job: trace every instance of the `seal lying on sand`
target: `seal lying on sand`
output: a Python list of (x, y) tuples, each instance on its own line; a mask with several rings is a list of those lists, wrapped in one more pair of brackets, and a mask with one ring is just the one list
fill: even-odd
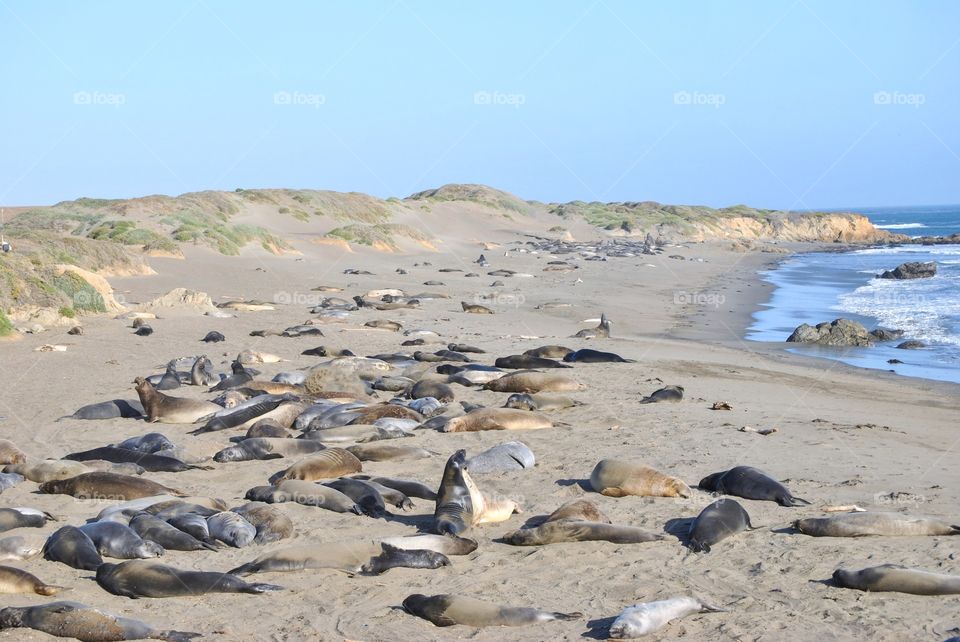
[(330, 479), (362, 471), (362, 463), (356, 456), (346, 450), (338, 448), (330, 448), (318, 452), (296, 463), (288, 468), (279, 479), (282, 480), (297, 480), (312, 481), (322, 479)]
[(720, 499), (706, 507), (697, 517), (690, 526), (690, 548), (695, 552), (704, 552), (709, 553), (712, 545), (735, 534), (752, 528), (749, 516), (743, 507), (736, 501), (727, 499)]
[(528, 446), (519, 441), (512, 441), (499, 444), (469, 459), (467, 463), (468, 469), (475, 474), (489, 473), (510, 470), (520, 470), (535, 467), (535, 456)]
[(40, 484), (39, 492), (47, 494), (64, 494), (71, 495), (79, 499), (94, 499), (129, 500), (166, 494), (184, 496), (182, 492), (142, 478), (106, 472), (89, 472), (68, 479), (51, 481)]
[(565, 542), (606, 541), (621, 544), (660, 541), (666, 538), (663, 535), (646, 531), (632, 526), (624, 526), (570, 519), (548, 521), (535, 528), (524, 528), (503, 535), (504, 542), (516, 546), (527, 546), (542, 545)]
[(635, 363), (634, 359), (626, 359), (614, 353), (598, 351), (584, 348), (564, 355), (563, 362), (594, 363)]
[(582, 613), (571, 613), (547, 612), (531, 608), (500, 606), (469, 597), (446, 594), (427, 596), (420, 594), (413, 594), (403, 600), (403, 606), (406, 611), (442, 627), (461, 624), (475, 627), (498, 626), (521, 626), (559, 620), (572, 620), (582, 618)]
[(154, 597), (195, 596), (211, 593), (242, 593), (259, 594), (271, 591), (285, 590), (281, 587), (269, 584), (250, 584), (232, 574), (216, 572), (186, 571), (152, 561), (140, 560), (131, 560), (117, 564), (105, 563), (96, 569), (96, 581), (103, 588), (113, 594), (134, 599), (142, 597)]
[(26, 607), (9, 607), (0, 609), (0, 630), (15, 628), (30, 628), (53, 636), (74, 638), (83, 642), (118, 642), (126, 640), (157, 639), (172, 642), (186, 642), (190, 639), (200, 637), (200, 633), (194, 633), (157, 629), (141, 621), (111, 615), (80, 603), (68, 601), (59, 601), (42, 605)]
[(710, 612), (722, 612), (726, 610), (712, 606), (692, 597), (678, 597), (670, 599), (638, 604), (626, 608), (614, 621), (609, 630), (609, 637), (615, 639), (629, 639), (643, 636), (660, 629), (671, 621), (682, 618), (690, 614)]
[(332, 569), (350, 573), (359, 573), (362, 565), (383, 549), (378, 542), (362, 540), (345, 542), (315, 543), (284, 547), (262, 555), (255, 560), (230, 570), (231, 575), (242, 576), (262, 572), (285, 572), (308, 569)]
[(36, 509), (24, 508), (0, 508), (0, 532), (11, 530), (18, 528), (36, 528), (43, 527), (48, 519), (54, 519), (49, 514)]
[(553, 392), (570, 392), (582, 390), (584, 386), (572, 378), (563, 375), (533, 371), (529, 372), (522, 371), (502, 376), (483, 385), (483, 389), (497, 392), (524, 393)]
[(898, 513), (880, 512), (856, 512), (833, 515), (821, 518), (808, 518), (797, 520), (793, 523), (794, 528), (805, 534), (813, 536), (846, 537), (855, 537), (875, 535), (880, 536), (925, 536), (960, 535), (960, 526), (941, 519), (929, 517), (914, 517)]
[(699, 482), (698, 487), (702, 490), (741, 497), (746, 499), (775, 501), (782, 506), (791, 507), (810, 503), (805, 500), (793, 497), (789, 490), (782, 484), (759, 470), (748, 466), (738, 466), (728, 470), (712, 474), (704, 478)]
[(87, 405), (80, 408), (72, 415), (65, 416), (59, 419), (71, 418), (85, 420), (95, 420), (115, 418), (139, 418), (145, 415), (142, 403), (138, 400), (113, 399), (114, 400)]
[(548, 417), (534, 412), (509, 408), (481, 408), (472, 411), (462, 416), (449, 419), (443, 427), (441, 432), (471, 432), (487, 430), (536, 430), (554, 427), (553, 423)]
[(0, 593), (8, 594), (13, 593), (35, 593), (41, 595), (48, 596), (55, 595), (66, 588), (65, 587), (49, 585), (40, 580), (35, 576), (25, 571), (15, 568), (7, 566), (0, 566)]
[(678, 402), (682, 400), (684, 391), (682, 386), (669, 385), (655, 391), (640, 401), (640, 403), (648, 404), (649, 403)]
[(186, 424), (193, 423), (202, 418), (222, 410), (220, 406), (211, 402), (186, 398), (170, 396), (157, 391), (151, 384), (141, 377), (135, 379), (136, 388), (148, 422), (175, 423)]
[(839, 569), (834, 572), (832, 578), (837, 586), (871, 592), (899, 592), (920, 595), (941, 595), (960, 594), (960, 576), (940, 574), (893, 564), (886, 564), (878, 566), (865, 568), (858, 571)]
[(591, 474), (590, 485), (594, 490), (606, 496), (621, 497), (629, 495), (644, 496), (679, 497), (690, 498), (691, 492), (687, 484), (678, 478), (667, 475), (647, 466), (621, 460), (605, 459), (597, 463)]
[(79, 529), (73, 526), (64, 526), (53, 533), (46, 542), (43, 549), (44, 559), (60, 562), (77, 569), (88, 570), (95, 570), (104, 562), (92, 540)]

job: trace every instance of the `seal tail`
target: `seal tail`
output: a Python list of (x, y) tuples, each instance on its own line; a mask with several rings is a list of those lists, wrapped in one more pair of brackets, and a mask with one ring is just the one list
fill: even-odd
[(202, 634), (193, 632), (186, 632), (169, 630), (157, 632), (157, 639), (164, 640), (168, 642), (187, 642), (195, 638), (202, 637)]
[(228, 571), (228, 574), (243, 577), (257, 572), (261, 569), (259, 565), (256, 561), (247, 563)]
[(806, 505), (810, 505), (811, 503), (810, 501), (797, 497), (791, 497), (790, 502), (788, 506), (795, 507)]
[(699, 613), (716, 612), (726, 612), (729, 610), (724, 608), (716, 606), (706, 602), (700, 601), (701, 606)]
[(561, 612), (552, 612), (550, 615), (556, 620), (560, 620), (565, 621), (581, 619), (585, 616), (582, 612), (563, 613)]
[(37, 587), (35, 592), (40, 595), (47, 596), (52, 596), (57, 594), (63, 591), (71, 590), (71, 587), (66, 587), (54, 585), (42, 585)]
[(951, 525), (952, 532), (949, 534), (954, 535), (960, 534), (960, 525)]
[(258, 594), (275, 591), (281, 591), (286, 590), (284, 587), (265, 583), (254, 583), (252, 584), (248, 584), (243, 590), (243, 592), (248, 593)]

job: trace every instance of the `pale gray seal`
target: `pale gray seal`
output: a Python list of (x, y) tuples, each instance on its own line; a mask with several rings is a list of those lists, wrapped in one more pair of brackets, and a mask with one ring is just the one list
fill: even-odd
[(363, 574), (378, 575), (382, 574), (393, 568), (401, 567), (406, 568), (435, 569), (451, 565), (451, 561), (444, 555), (428, 549), (412, 550), (397, 548), (387, 543), (381, 542), (382, 550), (381, 554), (371, 558), (368, 562), (361, 567)]
[(511, 470), (521, 470), (535, 467), (535, 455), (526, 444), (516, 441), (512, 441), (495, 445), (483, 452), (470, 458), (467, 463), (468, 468), (472, 474), (481, 474), (499, 472)]
[(447, 594), (428, 596), (414, 593), (403, 600), (403, 607), (407, 612), (427, 620), (438, 626), (466, 625), (475, 627), (498, 626), (521, 626), (558, 620), (571, 620), (583, 618), (583, 613), (565, 613), (541, 611), (533, 608), (501, 606), (469, 597)]
[(888, 591), (922, 595), (941, 595), (960, 594), (960, 576), (935, 573), (893, 564), (887, 564), (878, 566), (865, 568), (857, 571), (838, 569), (834, 572), (832, 578), (837, 586), (871, 592), (883, 592)]
[(642, 399), (640, 403), (648, 404), (649, 403), (678, 402), (682, 400), (684, 391), (682, 386), (669, 385), (655, 391), (648, 396)]
[(109, 521), (98, 521), (89, 523), (79, 527), (80, 531), (87, 535), (97, 548), (98, 552), (103, 556), (122, 559), (154, 558), (162, 556), (165, 552), (163, 547), (152, 541), (147, 541), (143, 539), (132, 529), (128, 526), (120, 523)]
[(960, 535), (960, 525), (954, 524), (942, 519), (929, 517), (916, 517), (897, 513), (867, 512), (844, 513), (821, 518), (808, 518), (796, 520), (792, 526), (803, 533), (811, 536), (854, 537), (875, 535), (880, 536), (923, 536)]
[(0, 610), (0, 630), (16, 628), (29, 628), (54, 636), (74, 638), (83, 642), (118, 642), (126, 640), (159, 639), (169, 642), (187, 642), (193, 638), (200, 637), (199, 633), (184, 632), (158, 629), (140, 621), (112, 615), (76, 602), (59, 601), (42, 605), (26, 607), (7, 607)]
[(636, 604), (623, 610), (610, 627), (609, 634), (612, 639), (630, 639), (640, 637), (658, 630), (671, 621), (679, 619), (694, 613), (723, 612), (724, 609), (713, 606), (694, 598), (685, 596), (652, 602)]
[(42, 511), (36, 509), (26, 508), (0, 508), (0, 533), (18, 528), (38, 528), (44, 526), (48, 519), (53, 519), (51, 515)]
[(752, 529), (749, 516), (743, 507), (736, 501), (727, 499), (720, 499), (707, 506), (697, 517), (690, 526), (689, 537), (689, 547), (695, 552), (710, 552), (712, 545), (741, 531)]

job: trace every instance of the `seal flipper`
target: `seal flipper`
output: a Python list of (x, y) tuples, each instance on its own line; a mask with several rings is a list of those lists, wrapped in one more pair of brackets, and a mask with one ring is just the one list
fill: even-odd
[(274, 591), (281, 591), (286, 590), (284, 587), (265, 583), (252, 583), (243, 588), (241, 592), (257, 594)]
[(241, 577), (250, 575), (251, 574), (259, 572), (261, 568), (257, 561), (246, 563), (227, 572), (228, 574)]
[(617, 487), (612, 487), (606, 488), (600, 494), (611, 497), (623, 497), (627, 495), (621, 488)]
[(188, 642), (194, 638), (203, 637), (200, 633), (176, 631), (172, 630), (164, 630), (166, 631), (161, 631), (156, 634), (157, 639), (164, 640), (168, 642)]
[(581, 612), (564, 613), (558, 612), (553, 612), (549, 614), (555, 619), (563, 621), (582, 619), (585, 615)]
[(787, 503), (782, 503), (781, 505), (789, 507), (797, 507), (811, 504), (811, 502), (807, 500), (797, 497), (790, 495)]

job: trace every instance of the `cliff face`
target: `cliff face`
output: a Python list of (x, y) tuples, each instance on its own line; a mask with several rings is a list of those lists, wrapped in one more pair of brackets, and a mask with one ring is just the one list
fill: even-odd
[(725, 239), (738, 240), (769, 240), (808, 242), (879, 243), (893, 242), (906, 238), (877, 228), (865, 217), (859, 214), (839, 213), (811, 214), (775, 216), (760, 218), (737, 216), (728, 218), (690, 221), (691, 230), (669, 230), (691, 240)]

